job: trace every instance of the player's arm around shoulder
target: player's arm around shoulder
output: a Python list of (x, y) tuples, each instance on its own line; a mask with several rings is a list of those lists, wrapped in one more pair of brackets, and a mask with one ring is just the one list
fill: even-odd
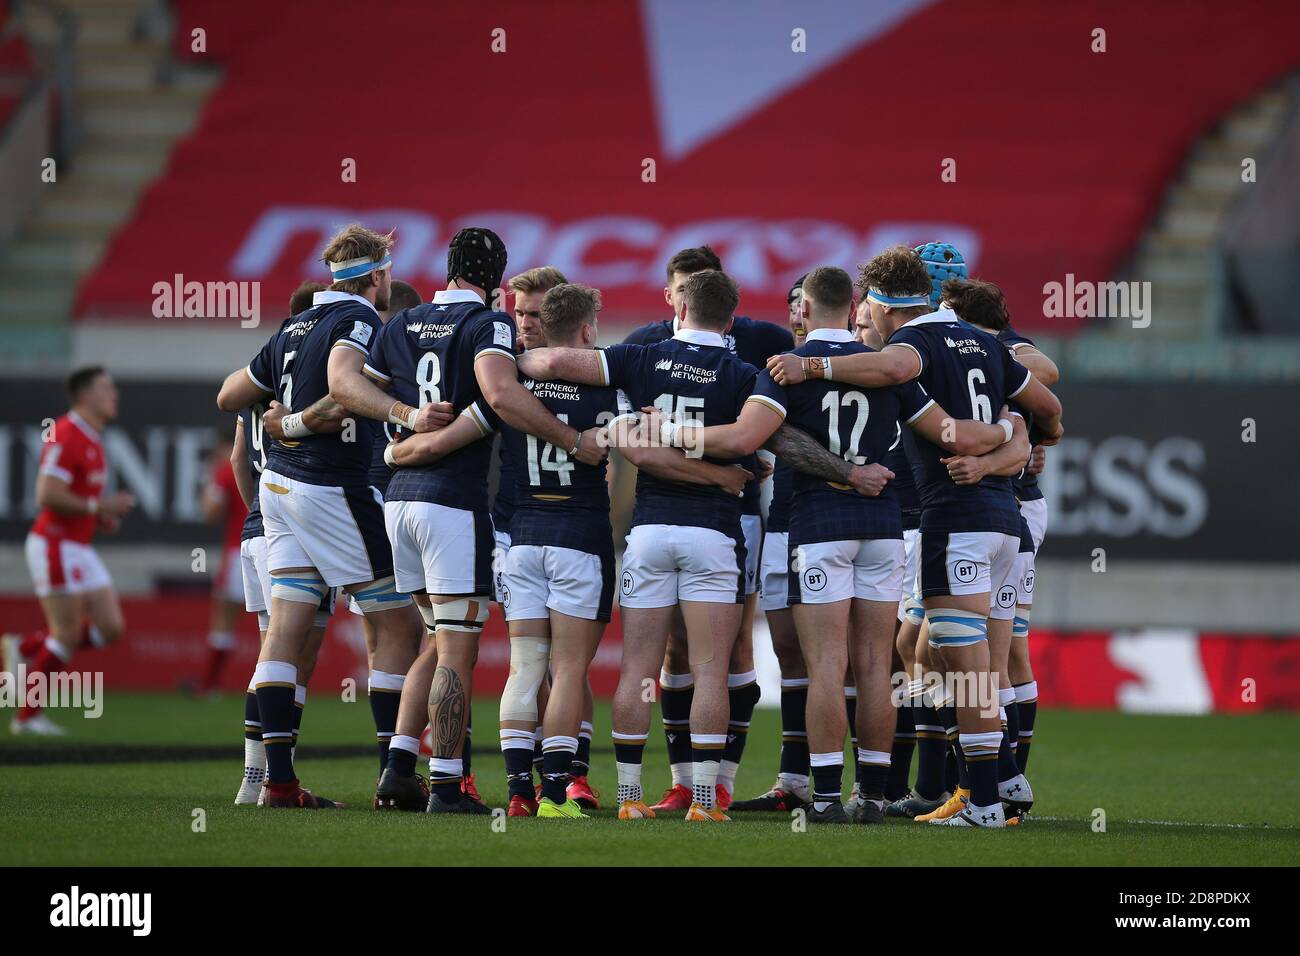
[(919, 352), (910, 345), (888, 345), (880, 352), (866, 351), (832, 357), (802, 356), (794, 351), (770, 358), (767, 367), (775, 381), (782, 385), (793, 385), (816, 379), (839, 381), (868, 388), (881, 388), (905, 383), (917, 377), (923, 371)]
[(1012, 346), (1011, 350), (1016, 361), (1028, 368), (1035, 378), (1049, 389), (1059, 382), (1060, 375), (1058, 367), (1051, 358), (1032, 344), (1023, 343)]
[(578, 384), (601, 386), (610, 384), (602, 353), (598, 350), (561, 347), (543, 347), (528, 351), (518, 357), (518, 371), (523, 377), (544, 381), (561, 380)]
[(259, 401), (263, 401), (270, 395), (274, 394), (270, 387), (255, 380), (249, 367), (245, 366), (230, 373), (223, 382), (217, 398), (217, 405), (224, 412), (237, 413)]

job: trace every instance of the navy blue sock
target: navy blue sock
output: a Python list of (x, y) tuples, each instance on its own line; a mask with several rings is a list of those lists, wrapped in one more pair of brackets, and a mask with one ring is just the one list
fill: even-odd
[(294, 694), (294, 684), (262, 683), (256, 689), (258, 709), (261, 716), (263, 741), (266, 747), (268, 782), (274, 784), (290, 784), (296, 779), (291, 752), (295, 711)]
[(914, 706), (914, 724), (916, 728), (918, 755), (918, 771), (916, 784), (914, 789), (917, 795), (928, 800), (937, 800), (945, 790), (945, 767), (948, 751), (947, 737), (937, 710), (926, 703)]
[(912, 707), (905, 705), (898, 709), (896, 728), (891, 753), (891, 760), (884, 792), (887, 799), (891, 801), (902, 798), (907, 794), (911, 763), (917, 742)]
[(573, 758), (573, 751), (554, 749), (544, 753), (542, 765), (542, 795), (558, 805), (566, 802), (567, 798), (566, 790), (571, 779), (570, 769)]
[(728, 741), (724, 749), (722, 760), (740, 764), (747, 740), (747, 736), (754, 709), (761, 698), (761, 690), (756, 680), (739, 687), (729, 688), (728, 694), (730, 711), (728, 730)]
[(668, 688), (660, 685), (662, 719), (670, 764), (688, 764), (692, 762), (693, 756), (690, 737), (689, 718), (693, 700), (693, 685), (685, 688)]
[(808, 776), (810, 771), (809, 762), (809, 750), (806, 732), (806, 708), (808, 689), (807, 684), (795, 687), (782, 687), (781, 694), (782, 743), (779, 767), (779, 773), (800, 776)]
[(400, 701), (400, 692), (372, 689), (369, 694), (369, 701), (375, 726), (380, 772), (386, 767), (390, 741), (395, 732)]

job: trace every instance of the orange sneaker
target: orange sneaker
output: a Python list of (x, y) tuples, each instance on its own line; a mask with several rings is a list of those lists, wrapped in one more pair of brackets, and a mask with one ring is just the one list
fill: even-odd
[(928, 822), (932, 820), (946, 820), (965, 808), (969, 801), (970, 793), (969, 789), (957, 788), (949, 799), (937, 809), (930, 813), (916, 816), (914, 820), (918, 822)]
[(730, 818), (720, 808), (708, 809), (697, 803), (692, 802), (684, 819), (689, 822), (729, 822)]
[(722, 811), (726, 811), (731, 806), (733, 799), (731, 792), (726, 789), (723, 785), (719, 784), (715, 786), (715, 798), (717, 807)]
[(627, 801), (619, 805), (618, 820), (654, 819), (656, 815), (654, 810), (641, 801)]
[(566, 793), (567, 798), (576, 802), (585, 810), (599, 810), (598, 794), (589, 784), (586, 776), (573, 777), (567, 788)]
[(658, 803), (651, 808), (656, 811), (678, 811), (688, 809), (693, 802), (690, 788), (683, 785), (677, 784), (666, 790)]
[(532, 817), (536, 816), (538, 802), (518, 795), (512, 795), (507, 810), (507, 817)]
[(475, 780), (475, 776), (472, 774), (462, 778), (460, 791), (476, 802), (483, 803), (482, 799), (476, 788)]

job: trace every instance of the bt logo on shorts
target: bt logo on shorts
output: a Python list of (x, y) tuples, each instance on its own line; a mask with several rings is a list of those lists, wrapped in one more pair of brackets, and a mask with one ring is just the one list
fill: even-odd
[(629, 571), (624, 571), (621, 577), (621, 585), (622, 593), (626, 595), (631, 593), (633, 589), (633, 577)]
[(967, 560), (958, 560), (952, 566), (952, 575), (958, 581), (964, 583), (968, 583), (976, 578), (977, 567), (974, 562)]
[(999, 607), (1004, 608), (1010, 608), (1015, 604), (1016, 598), (1016, 589), (1010, 586), (1005, 586), (999, 590), (997, 599)]
[(826, 586), (827, 578), (823, 570), (819, 567), (815, 566), (804, 571), (802, 580), (804, 587), (811, 591), (820, 591)]
[(502, 581), (498, 585), (498, 593), (500, 596), (500, 603), (505, 607), (509, 607), (511, 598), (509, 589)]
[(1023, 581), (1023, 589), (1027, 592), (1032, 592), (1033, 590), (1035, 578), (1035, 571), (1031, 569), (1024, 574)]

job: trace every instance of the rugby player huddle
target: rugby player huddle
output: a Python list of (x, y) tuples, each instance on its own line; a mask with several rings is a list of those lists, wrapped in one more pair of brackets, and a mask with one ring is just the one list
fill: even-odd
[[(948, 244), (888, 249), (863, 267), (857, 286), (841, 268), (814, 268), (789, 294), (790, 329), (735, 315), (740, 292), (708, 246), (682, 250), (668, 262), (665, 296), (674, 317), (638, 330), (623, 344), (596, 349), (600, 294), (545, 266), (511, 278), (514, 317), (495, 308), (508, 261), (503, 241), (487, 228), (462, 228), (448, 248), (447, 286), (428, 303), (391, 276), (391, 238), (353, 224), (331, 239), (323, 255), (334, 282), (299, 304), (248, 365), (227, 377), (217, 404), (239, 415), (234, 463), (251, 510), (242, 545), (249, 609), (259, 613), (263, 647), (246, 695), (245, 774), (236, 802), (311, 809), (337, 805), (300, 787), (292, 757), (308, 681), (336, 592), (363, 616), (369, 656), (369, 696), (380, 751), (376, 809), (487, 814), (470, 772), (469, 719), (478, 638), (495, 600), (510, 630), (510, 672), (499, 706), (510, 815), (580, 820), (598, 801), (588, 782), (593, 709), (587, 675), (618, 590), (623, 634), (622, 665), (611, 716), (620, 821), (684, 810), (686, 821), (725, 822), (735, 810), (802, 810), (811, 823), (876, 823), (893, 814), (951, 826), (999, 827), (1017, 821), (1033, 800), (1024, 772), (1036, 695), (1026, 649), (1034, 558), (1045, 525), (1030, 448), (1059, 440), (1061, 406), (1044, 384), (1057, 376), (1052, 362), (1012, 331), (997, 287), (967, 280), (960, 255)], [(782, 672), (780, 778), (762, 797), (733, 803), (735, 779), (758, 694), (751, 633), (760, 596)], [(606, 458), (613, 447), (638, 469), (631, 531), (616, 575)], [(641, 771), (654, 698), (660, 698), (673, 785), (651, 806)], [(858, 765), (847, 806), (841, 797), (846, 732)], [(494, 435), (501, 458), (496, 502), (488, 506)], [(431, 753), (427, 780), (415, 771), (425, 733)], [(762, 485), (771, 476), (771, 502), (763, 535)], [(908, 787), (914, 745), (920, 754), (916, 785)]]

